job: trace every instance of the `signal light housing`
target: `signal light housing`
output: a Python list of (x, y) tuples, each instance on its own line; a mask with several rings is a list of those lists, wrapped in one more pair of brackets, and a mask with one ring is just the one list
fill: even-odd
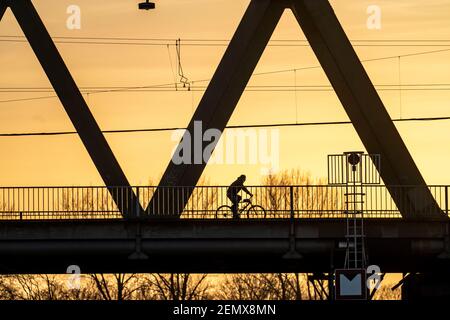
[(155, 9), (155, 3), (151, 2), (148, 1), (150, 0), (146, 0), (146, 2), (143, 2), (139, 3), (138, 8), (141, 10), (148, 10)]

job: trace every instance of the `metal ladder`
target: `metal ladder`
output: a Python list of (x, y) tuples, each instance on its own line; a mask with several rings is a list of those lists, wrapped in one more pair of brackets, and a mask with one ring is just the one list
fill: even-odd
[(346, 236), (347, 245), (345, 261), (345, 268), (353, 268), (358, 269), (365, 268), (366, 264), (366, 258), (364, 232), (364, 193), (361, 174), (361, 170), (358, 170), (357, 165), (348, 165), (347, 172), (345, 200), (346, 208), (346, 223), (347, 227)]

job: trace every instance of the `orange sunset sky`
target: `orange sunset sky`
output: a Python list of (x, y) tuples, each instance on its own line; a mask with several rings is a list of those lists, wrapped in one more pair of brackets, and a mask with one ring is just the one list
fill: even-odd
[[(186, 77), (196, 86), (204, 87), (209, 82), (195, 82), (202, 79), (210, 79), (225, 50), (226, 46), (187, 46), (183, 39), (230, 40), (250, 0), (156, 0), (157, 9), (149, 12), (139, 11), (135, 0), (103, 0), (99, 1), (77, 0), (34, 0), (34, 4), (51, 35), (55, 37), (134, 38), (158, 39), (158, 45), (136, 45), (129, 42), (149, 43), (149, 41), (128, 41), (128, 45), (56, 43), (58, 48), (79, 87), (115, 87), (148, 86), (172, 83), (179, 80), (176, 71), (175, 39), (181, 38), (182, 66)], [(375, 42), (376, 46), (354, 46), (360, 60), (393, 57), (363, 63), (392, 118), (402, 118), (450, 116), (450, 0), (335, 0), (331, 3), (349, 38), (356, 44), (363, 44), (355, 40), (397, 40), (392, 42)], [(28, 44), (23, 39), (4, 36), (24, 36), (9, 8), (0, 24), (0, 133), (72, 131), (73, 126), (57, 98), (9, 102), (9, 100), (53, 96), (54, 92), (8, 92), (12, 88), (52, 88)], [(0, 186), (59, 185), (101, 185), (102, 181), (77, 135), (41, 137), (0, 137)], [(185, 127), (203, 94), (203, 90), (138, 92), (133, 91), (83, 94), (102, 130), (177, 127)], [(228, 125), (335, 121), (349, 120), (333, 90), (315, 91), (302, 87), (297, 91), (245, 91)], [(299, 168), (319, 177), (326, 177), (326, 155), (351, 150), (365, 150), (352, 125), (279, 127), (280, 142), (279, 169)], [(154, 184), (164, 171), (176, 142), (171, 140), (171, 131), (105, 135), (130, 182), (135, 185), (147, 184), (151, 178)], [(403, 122), (396, 125), (428, 184), (450, 184), (450, 172), (446, 169), (450, 161), (450, 120), (423, 122)], [(317, 66), (318, 62), (309, 46), (268, 46), (254, 73), (296, 69), (301, 70), (252, 76), (250, 86), (328, 86), (329, 82), (321, 68), (301, 69), (306, 67)], [(239, 174), (245, 172), (251, 185), (261, 182), (260, 165), (209, 165), (203, 174), (216, 184), (228, 184)], [(280, 40), (305, 40), (304, 35), (290, 11), (286, 11), (272, 38)], [(73, 3), (81, 8), (81, 30), (70, 30), (66, 28), (67, 7)], [(381, 30), (369, 30), (366, 25), (368, 5), (377, 5), (382, 9)], [(434, 43), (417, 40), (439, 40)], [(439, 50), (433, 53), (405, 56)]]

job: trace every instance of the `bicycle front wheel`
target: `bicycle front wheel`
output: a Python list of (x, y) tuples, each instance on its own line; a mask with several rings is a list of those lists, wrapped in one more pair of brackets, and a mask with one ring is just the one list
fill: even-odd
[(232, 209), (230, 206), (226, 205), (221, 205), (216, 211), (215, 219), (228, 219), (232, 218), (233, 214)]
[(258, 205), (252, 205), (247, 211), (247, 218), (254, 219), (262, 219), (266, 218), (266, 211), (262, 206)]

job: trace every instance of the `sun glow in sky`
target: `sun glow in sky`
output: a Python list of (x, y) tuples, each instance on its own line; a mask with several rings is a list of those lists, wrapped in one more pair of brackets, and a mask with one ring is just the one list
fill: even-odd
[[(102, 130), (178, 127), (186, 127), (208, 83), (200, 80), (211, 78), (226, 48), (224, 45), (188, 46), (185, 39), (230, 40), (248, 4), (249, 0), (171, 0), (157, 1), (157, 10), (145, 12), (137, 10), (137, 0), (94, 1), (80, 0), (61, 1), (35, 0), (34, 4), (52, 37), (141, 38), (157, 40), (158, 45), (135, 45), (146, 41), (126, 41), (128, 45), (106, 44), (56, 43), (58, 48), (79, 87), (115, 87), (150, 86), (178, 82), (175, 39), (181, 38), (181, 60), (184, 74), (197, 90), (137, 92), (133, 91), (83, 94)], [(385, 59), (363, 63), (392, 118), (450, 116), (450, 24), (450, 2), (439, 0), (345, 0), (336, 0), (331, 3), (350, 40), (395, 40), (388, 46), (354, 46), (360, 60), (390, 57)], [(309, 46), (271, 46), (267, 47), (255, 71), (261, 73), (283, 70), (291, 71), (252, 76), (249, 86), (301, 86), (298, 91), (245, 91), (228, 125), (336, 121), (349, 120), (333, 90), (314, 90), (305, 86), (328, 86), (329, 82), (321, 68), (301, 69), (319, 64)], [(0, 137), (0, 185), (101, 185), (102, 181), (77, 135), (64, 136)], [(73, 127), (58, 98), (4, 102), (8, 100), (53, 96), (55, 92), (6, 92), (8, 88), (52, 88), (27, 42), (0, 41), (0, 133), (72, 131)], [(280, 169), (300, 168), (318, 177), (326, 176), (326, 154), (365, 149), (351, 125), (280, 127)], [(172, 131), (143, 133), (107, 134), (107, 139), (131, 184), (156, 183), (170, 160), (171, 152), (176, 143), (171, 140)], [(449, 157), (450, 121), (395, 123), (428, 184), (449, 184), (450, 174), (446, 169)], [(208, 166), (203, 175), (213, 183), (227, 184), (244, 171), (250, 185), (261, 182), (260, 165), (218, 164)], [(305, 40), (304, 35), (290, 11), (286, 11), (271, 39)], [(3, 36), (24, 36), (9, 8), (0, 23), (0, 39), (11, 39)], [(70, 30), (66, 28), (67, 6), (77, 4), (81, 10), (81, 30)], [(367, 6), (377, 4), (382, 10), (381, 30), (367, 29)], [(439, 52), (408, 56), (412, 54), (447, 49)], [(437, 42), (417, 42), (417, 40), (441, 40)], [(403, 40), (415, 41), (413, 46)]]

